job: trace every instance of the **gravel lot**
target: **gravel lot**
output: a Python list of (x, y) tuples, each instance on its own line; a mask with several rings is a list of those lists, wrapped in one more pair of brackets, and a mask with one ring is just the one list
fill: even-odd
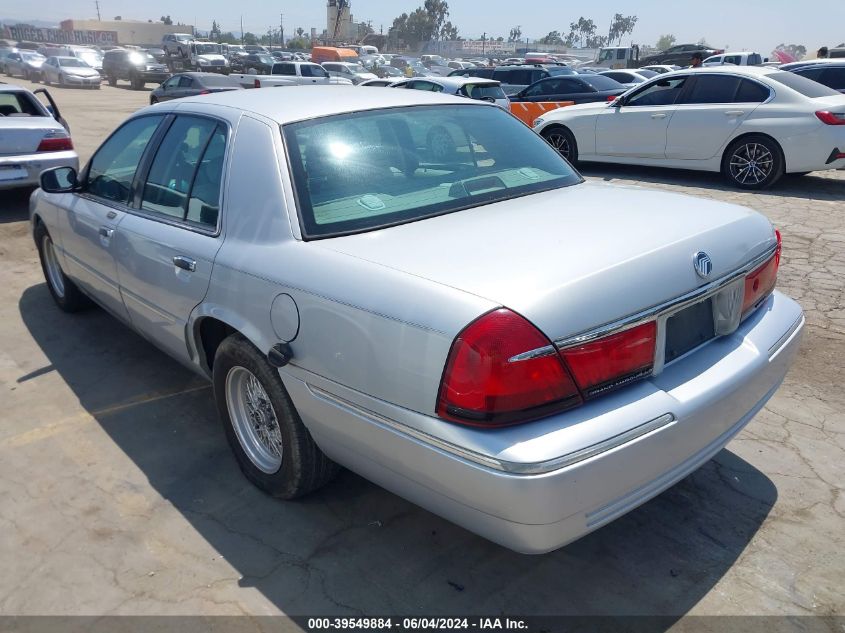
[[(748, 205), (768, 215), (784, 234), (784, 258), (778, 287), (802, 303), (809, 322), (799, 357), (781, 390), (740, 436), (704, 468), (638, 510), (562, 550), (538, 558), (516, 555), (454, 526), (348, 472), (320, 493), (299, 502), (277, 502), (262, 495), (240, 475), (219, 427), (208, 386), (98, 309), (70, 317), (52, 305), (27, 227), (27, 195), (0, 193), (0, 505), (0, 614), (453, 614), (656, 614), (677, 617), (708, 614), (845, 615), (845, 483), (845, 295), (845, 171), (789, 178), (763, 195), (730, 190), (714, 175), (635, 168), (586, 166), (586, 177), (611, 183), (655, 187)], [(53, 89), (84, 161), (124, 117), (147, 102), (149, 92), (132, 92), (122, 86), (93, 91)]]

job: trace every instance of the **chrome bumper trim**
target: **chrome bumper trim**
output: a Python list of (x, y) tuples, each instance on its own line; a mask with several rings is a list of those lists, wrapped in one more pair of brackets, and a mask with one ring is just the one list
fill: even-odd
[(618, 447), (653, 432), (673, 424), (677, 420), (671, 412), (665, 414), (622, 433), (585, 448), (546, 461), (530, 463), (513, 462), (501, 460), (470, 451), (403, 424), (353, 403), (306, 382), (306, 386), (314, 396), (345, 410), (372, 423), (378, 424), (473, 463), (512, 475), (539, 475), (562, 469)]

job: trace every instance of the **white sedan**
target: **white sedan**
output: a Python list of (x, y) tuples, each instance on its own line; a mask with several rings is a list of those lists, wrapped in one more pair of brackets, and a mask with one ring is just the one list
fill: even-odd
[(659, 72), (643, 68), (634, 70), (609, 70), (598, 73), (604, 75), (614, 80), (628, 88), (632, 88), (637, 86), (660, 74)]
[(579, 160), (721, 172), (739, 188), (758, 189), (771, 186), (785, 173), (802, 174), (818, 170), (845, 169), (845, 96), (825, 86), (795, 74), (771, 68), (722, 66), (678, 71), (661, 75), (628, 92), (610, 104), (592, 103), (567, 107), (546, 114), (534, 121), (534, 129), (571, 162)]

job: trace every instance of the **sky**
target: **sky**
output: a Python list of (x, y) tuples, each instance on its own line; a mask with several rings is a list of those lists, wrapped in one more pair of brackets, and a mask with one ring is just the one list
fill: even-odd
[[(845, 41), (845, 0), (816, 0), (810, 4), (787, 0), (692, 0), (674, 3), (658, 0), (619, 1), (607, 4), (581, 3), (563, 3), (559, 0), (534, 0), (524, 7), (511, 0), (449, 0), (451, 19), (463, 37), (480, 37), (484, 31), (490, 37), (507, 36), (512, 27), (520, 25), (524, 37), (540, 38), (552, 30), (568, 32), (570, 23), (582, 16), (595, 20), (599, 34), (606, 32), (613, 14), (637, 15), (639, 20), (633, 33), (623, 43), (655, 44), (661, 34), (673, 34), (679, 43), (694, 43), (703, 38), (712, 46), (732, 50), (754, 50), (766, 55), (778, 44), (803, 44), (812, 52), (822, 45), (833, 46)], [(314, 26), (320, 33), (326, 26), (325, 0), (278, 0), (274, 3), (262, 0), (146, 0), (99, 0), (104, 20), (120, 15), (125, 19), (157, 19), (164, 14), (203, 30), (210, 29), (212, 19), (216, 19), (224, 30), (238, 30), (242, 13), (245, 30), (261, 33), (279, 25), (279, 14), (283, 12), (286, 36), (301, 26), (307, 31)], [(34, 19), (58, 21), (70, 17), (78, 18), (97, 17), (93, 0), (39, 0), (37, 15), (33, 15), (31, 4), (4, 1), (0, 7), (0, 18), (21, 20)], [(350, 0), (355, 21), (371, 21), (377, 32), (383, 24), (385, 33), (395, 17), (419, 7), (424, 0)]]

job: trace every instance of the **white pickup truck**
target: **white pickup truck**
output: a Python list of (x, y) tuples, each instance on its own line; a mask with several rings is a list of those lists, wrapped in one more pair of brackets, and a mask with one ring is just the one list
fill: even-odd
[(317, 63), (288, 61), (273, 64), (271, 74), (234, 74), (229, 75), (246, 88), (279, 87), (297, 85), (342, 84), (352, 85), (351, 81), (336, 77), (330, 77), (324, 68)]

